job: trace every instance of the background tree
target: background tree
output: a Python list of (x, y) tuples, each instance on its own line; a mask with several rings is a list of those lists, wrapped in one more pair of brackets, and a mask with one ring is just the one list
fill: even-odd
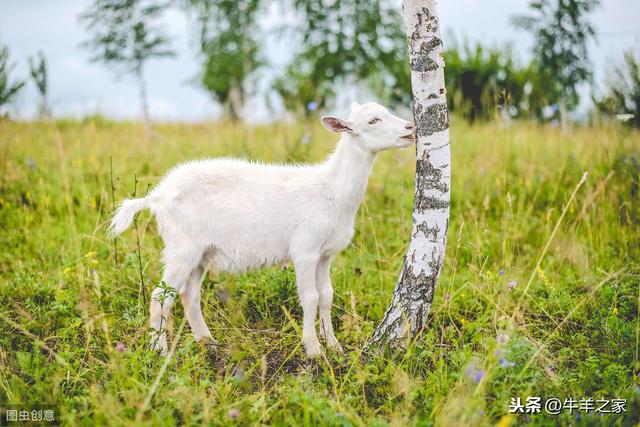
[(527, 77), (525, 70), (516, 65), (509, 49), (485, 48), (479, 42), (472, 46), (466, 43), (462, 48), (455, 45), (445, 51), (444, 55), (447, 66), (445, 72), (449, 96), (448, 100), (450, 111), (458, 112), (472, 122), (477, 119), (492, 119), (497, 117), (499, 107), (509, 115), (524, 114), (526, 107), (525, 101)]
[(48, 102), (48, 77), (46, 59), (42, 51), (39, 51), (36, 58), (28, 57), (30, 73), (40, 95), (40, 102), (38, 106), (38, 116), (41, 118), (46, 118), (50, 116), (50, 110)]
[[(331, 2), (320, 0), (292, 0), (300, 22), (300, 28), (294, 28), (296, 34), (303, 34), (300, 46), (283, 76), (276, 80), (274, 87), (283, 99), (285, 106), (290, 110), (302, 112), (310, 102), (315, 102), (320, 109), (335, 97), (335, 89), (352, 81), (371, 83), (382, 80), (389, 87), (408, 87), (408, 74), (404, 73), (407, 82), (399, 82), (395, 79), (403, 74), (392, 72), (406, 62), (406, 40), (400, 17), (394, 4), (385, 0), (338, 0)], [(387, 97), (390, 104), (395, 101), (394, 92), (390, 92)], [(408, 92), (402, 98), (407, 100)]]
[(187, 0), (188, 11), (194, 12), (198, 23), (199, 39), (203, 70), (199, 78), (199, 83), (209, 92), (213, 99), (221, 104), (233, 119), (237, 119), (250, 91), (251, 80), (257, 70), (265, 64), (260, 54), (260, 33), (256, 20), (260, 7), (260, 0)]
[(80, 17), (86, 29), (91, 35), (90, 39), (83, 43), (83, 46), (92, 52), (91, 58), (92, 62), (101, 62), (119, 72), (123, 71), (133, 73), (138, 80), (140, 104), (146, 130), (150, 127), (144, 67), (146, 62), (152, 58), (171, 56), (173, 52), (169, 49), (169, 42), (159, 22), (166, 5), (164, 1), (150, 0), (94, 0), (93, 4)]
[(24, 81), (16, 80), (12, 81), (10, 74), (14, 67), (10, 62), (10, 53), (8, 47), (0, 44), (0, 109), (1, 109), (11, 102), (18, 93), (24, 86)]
[(409, 44), (409, 61), (411, 72), (414, 118), (416, 125), (416, 171), (412, 234), (399, 279), (394, 290), (393, 299), (382, 320), (375, 330), (370, 344), (395, 347), (404, 347), (408, 340), (417, 337), (425, 326), (439, 276), (444, 260), (449, 220), (450, 196), (450, 154), (449, 121), (445, 88), (444, 63), (442, 56), (443, 45), (440, 35), (440, 24), (435, 8), (435, 0), (403, 0), (403, 12)]
[[(479, 119), (490, 120), (499, 116), (518, 117), (541, 117), (543, 107), (549, 104), (547, 86), (551, 80), (535, 60), (524, 66), (517, 63), (513, 58), (511, 50), (507, 47), (485, 47), (481, 43), (460, 45), (454, 41), (443, 53), (447, 66), (445, 70), (445, 79), (447, 83), (447, 98), (449, 110), (456, 113), (472, 122)], [(383, 82), (379, 85), (369, 85), (376, 95), (383, 99), (390, 99), (388, 94), (392, 91), (397, 102), (408, 106), (411, 101), (410, 71), (400, 66), (395, 69), (389, 69), (401, 86), (392, 86)], [(398, 51), (406, 51), (406, 42), (402, 46), (398, 46)]]
[(572, 109), (578, 104), (579, 98), (577, 89), (580, 84), (590, 79), (592, 74), (587, 45), (590, 39), (595, 38), (595, 30), (588, 18), (588, 14), (599, 4), (599, 0), (534, 0), (528, 4), (533, 14), (513, 17), (512, 21), (515, 26), (530, 31), (534, 37), (534, 56), (539, 63), (546, 71), (552, 79), (553, 84), (548, 88), (553, 91), (547, 95), (560, 105), (561, 121), (566, 128), (567, 118), (567, 110)]
[(618, 116), (620, 115), (629, 117), (628, 122), (637, 128), (640, 128), (640, 51), (635, 51), (632, 48), (624, 53), (624, 59), (622, 63), (614, 67), (607, 79), (604, 96), (594, 98), (593, 100), (598, 110), (607, 114)]

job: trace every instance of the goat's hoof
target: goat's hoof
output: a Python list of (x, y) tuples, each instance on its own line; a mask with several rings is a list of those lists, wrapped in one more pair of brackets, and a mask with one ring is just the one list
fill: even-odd
[(315, 341), (306, 342), (304, 343), (305, 349), (306, 354), (308, 359), (314, 359), (320, 357), (322, 354), (322, 348), (319, 341), (315, 339)]
[(336, 341), (329, 343), (327, 343), (327, 347), (333, 352), (341, 354), (345, 353), (344, 352), (343, 348), (340, 343), (336, 340)]
[(168, 347), (167, 343), (166, 338), (160, 337), (158, 338), (153, 338), (151, 339), (150, 348), (152, 351), (158, 351), (162, 357), (166, 355), (168, 351)]
[(215, 340), (211, 337), (203, 337), (198, 340), (198, 341), (202, 347), (203, 346), (210, 353), (215, 353), (219, 350), (220, 346), (220, 343)]

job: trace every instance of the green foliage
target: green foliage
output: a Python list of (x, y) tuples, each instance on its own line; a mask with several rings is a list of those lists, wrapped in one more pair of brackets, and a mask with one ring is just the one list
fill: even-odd
[(256, 21), (260, 11), (260, 0), (187, 0), (187, 9), (195, 13), (199, 28), (202, 63), (202, 72), (199, 78), (201, 84), (210, 94), (214, 100), (222, 104), (234, 119), (238, 117), (240, 109), (247, 99), (249, 80), (264, 63), (261, 57), (259, 44), (260, 32)]
[[(374, 167), (365, 199), (355, 220), (356, 233), (351, 246), (335, 258), (332, 268), (335, 327), (347, 354), (307, 363), (300, 342), (301, 313), (291, 265), (242, 274), (211, 274), (203, 280), (202, 313), (220, 345), (215, 352), (194, 342), (186, 325), (147, 410), (136, 418), (165, 360), (149, 350), (148, 309), (140, 292), (139, 237), (145, 298), (162, 279), (161, 242), (149, 212), (140, 212), (136, 226), (114, 242), (106, 236), (104, 226), (119, 200), (131, 196), (134, 186), (154, 185), (166, 170), (183, 161), (210, 156), (244, 156), (268, 162), (319, 161), (331, 151), (335, 140), (317, 123), (246, 126), (226, 122), (202, 125), (157, 125), (153, 142), (140, 137), (140, 124), (115, 122), (98, 117), (80, 123), (72, 120), (36, 123), (0, 121), (0, 146), (5, 160), (0, 166), (0, 401), (60, 404), (63, 425), (357, 425), (575, 425), (574, 415), (508, 415), (511, 397), (628, 398), (626, 414), (583, 415), (582, 425), (637, 425), (640, 406), (638, 366), (640, 223), (638, 133), (612, 127), (576, 128), (571, 134), (523, 122), (504, 129), (495, 123), (455, 121), (451, 213), (446, 259), (424, 335), (401, 355), (362, 356), (360, 352), (388, 305), (409, 238), (415, 158), (413, 149), (382, 153)], [(179, 300), (167, 326), (174, 339), (185, 317)], [(560, 214), (585, 169), (590, 175), (559, 222)], [(538, 269), (534, 268), (557, 223), (559, 228)], [(302, 134), (311, 135), (302, 152), (299, 147)]]
[(0, 44), (0, 108), (10, 103), (26, 83), (23, 81), (12, 81), (10, 74), (13, 68), (13, 65), (9, 63), (9, 59), (10, 53), (8, 47)]
[(594, 102), (598, 110), (605, 113), (613, 115), (628, 115), (632, 116), (628, 122), (637, 128), (640, 128), (640, 55), (632, 50), (630, 50), (624, 53), (624, 62), (614, 67), (608, 78), (605, 90), (605, 94), (599, 98), (594, 98)]
[(595, 38), (595, 30), (588, 18), (588, 14), (600, 4), (600, 0), (532, 0), (530, 4), (532, 15), (514, 16), (513, 21), (515, 26), (531, 32), (534, 37), (534, 54), (537, 60), (552, 80), (552, 92), (547, 95), (555, 102), (565, 103), (568, 108), (572, 108), (576, 106), (579, 100), (577, 89), (578, 85), (590, 79), (592, 74), (587, 47), (589, 40)]
[(462, 114), (472, 122), (477, 118), (490, 119), (495, 118), (498, 112), (498, 107), (504, 108), (515, 107), (516, 111), (508, 112), (509, 115), (521, 113), (526, 108), (525, 103), (526, 99), (525, 86), (527, 82), (527, 70), (518, 68), (511, 57), (511, 52), (507, 50), (485, 48), (478, 42), (474, 47), (467, 45), (460, 49), (455, 45), (445, 51), (445, 75), (448, 95), (448, 105), (451, 110)]
[(39, 108), (39, 116), (41, 117), (50, 115), (49, 108), (47, 103), (48, 87), (48, 77), (46, 59), (42, 51), (39, 51), (36, 59), (29, 56), (29, 66), (30, 74), (36, 86), (41, 97)]
[[(286, 109), (300, 113), (308, 113), (307, 105), (313, 101), (320, 109), (335, 97), (335, 89), (352, 81), (368, 81), (377, 86), (383, 84), (388, 87), (406, 86), (409, 81), (398, 81), (398, 77), (406, 79), (408, 74), (398, 73), (399, 64), (406, 65), (406, 35), (396, 5), (384, 0), (362, 0), (350, 1), (340, 0), (329, 2), (318, 0), (292, 0), (294, 8), (298, 12), (300, 25), (295, 32), (303, 34), (299, 50), (284, 73), (273, 86), (283, 99)], [(390, 91), (385, 98), (392, 104), (400, 99), (406, 101), (406, 93)]]
[[(510, 48), (487, 48), (480, 43), (459, 45), (454, 41), (444, 52), (448, 108), (452, 111), (472, 122), (479, 119), (488, 120), (495, 119), (501, 113), (511, 117), (542, 117), (542, 109), (551, 103), (548, 94), (551, 80), (547, 71), (534, 60), (524, 67), (513, 59)], [(408, 105), (411, 101), (410, 70), (405, 59), (396, 61), (396, 68), (392, 70), (396, 82), (401, 82), (399, 86), (388, 84), (382, 81), (369, 86), (380, 99), (395, 99), (397, 103)], [(397, 50), (406, 56), (406, 45)]]
[[(403, 21), (393, 6), (384, 1), (333, 2), (328, 5), (319, 0), (296, 0), (294, 4), (305, 27), (298, 30), (304, 34), (300, 49), (283, 75), (275, 81), (274, 88), (281, 96), (287, 110), (309, 115), (309, 104), (322, 108), (334, 99), (338, 88), (354, 83), (364, 84), (384, 103), (391, 106), (408, 105), (412, 102), (410, 74), (407, 58), (407, 44)], [(444, 51), (449, 108), (470, 120), (495, 118), (501, 110), (509, 116), (528, 117), (542, 117), (542, 108), (555, 101), (556, 84), (551, 76), (552, 72), (535, 60), (522, 67), (512, 58), (510, 49), (488, 48), (480, 44), (459, 46), (455, 43)]]
[(170, 56), (174, 53), (168, 48), (169, 41), (158, 21), (166, 6), (166, 2), (155, 0), (94, 0), (92, 4), (80, 17), (87, 31), (91, 33), (91, 37), (82, 45), (91, 52), (91, 60), (95, 62), (101, 62), (116, 69), (123, 67), (125, 71), (139, 73), (145, 61), (151, 58)]

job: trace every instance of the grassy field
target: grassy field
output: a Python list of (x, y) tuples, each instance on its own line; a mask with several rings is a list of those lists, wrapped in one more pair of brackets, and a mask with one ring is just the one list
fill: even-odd
[[(139, 215), (135, 227), (115, 241), (106, 238), (104, 226), (117, 200), (147, 191), (167, 169), (182, 161), (210, 156), (243, 156), (266, 161), (293, 162), (321, 160), (331, 149), (336, 139), (316, 124), (252, 126), (221, 123), (197, 125), (157, 125), (153, 139), (146, 140), (141, 125), (92, 119), (83, 122), (25, 123), (0, 121), (0, 402), (59, 405), (65, 424), (154, 425), (196, 424), (357, 425), (637, 425), (640, 415), (639, 359), (640, 237), (640, 134), (617, 128), (578, 128), (567, 134), (551, 128), (521, 123), (506, 129), (497, 124), (470, 125), (456, 119), (452, 128), (452, 208), (447, 256), (425, 335), (404, 354), (363, 358), (361, 349), (386, 308), (399, 272), (410, 231), (414, 167), (412, 149), (383, 153), (376, 164), (356, 222), (357, 231), (351, 246), (336, 258), (332, 271), (337, 335), (347, 353), (308, 363), (299, 342), (301, 318), (291, 266), (285, 266), (243, 275), (209, 276), (203, 286), (203, 312), (213, 334), (223, 344), (216, 354), (192, 340), (179, 303), (174, 311), (171, 338), (178, 337), (175, 357), (166, 360), (148, 350), (148, 298), (160, 278), (160, 242), (148, 210)], [(508, 415), (511, 397), (627, 399), (626, 413), (601, 415), (580, 413)]]

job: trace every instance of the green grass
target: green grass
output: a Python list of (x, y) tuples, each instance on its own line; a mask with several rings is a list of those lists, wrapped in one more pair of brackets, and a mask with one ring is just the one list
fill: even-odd
[[(335, 259), (331, 274), (336, 292), (334, 314), (338, 337), (347, 353), (314, 363), (306, 362), (300, 343), (300, 314), (292, 269), (280, 267), (242, 275), (208, 276), (203, 286), (203, 313), (221, 347), (216, 354), (192, 340), (179, 303), (174, 311), (172, 338), (179, 336), (174, 358), (165, 360), (148, 350), (148, 298), (160, 278), (160, 241), (148, 211), (139, 214), (136, 226), (114, 242), (106, 237), (104, 226), (117, 200), (147, 191), (170, 167), (185, 160), (209, 156), (243, 156), (266, 161), (317, 161), (329, 152), (336, 138), (315, 124), (252, 126), (223, 123), (204, 125), (157, 125), (154, 138), (145, 140), (141, 125), (90, 120), (84, 122), (24, 123), (0, 121), (0, 402), (60, 405), (65, 424), (155, 425), (232, 424), (229, 410), (238, 410), (236, 424), (318, 425), (512, 425), (581, 424), (635, 425), (639, 420), (638, 362), (640, 257), (639, 134), (616, 128), (580, 128), (568, 133), (525, 123), (502, 129), (497, 123), (471, 126), (456, 120), (452, 128), (452, 208), (446, 261), (424, 336), (404, 353), (363, 358), (361, 349), (387, 306), (402, 263), (411, 224), (414, 160), (412, 149), (381, 154), (375, 166), (364, 202), (358, 212), (354, 243)], [(576, 418), (574, 414), (508, 415), (511, 396), (627, 398), (626, 414)], [(568, 203), (585, 170), (589, 176)], [(312, 137), (307, 145), (299, 143), (305, 133)]]

